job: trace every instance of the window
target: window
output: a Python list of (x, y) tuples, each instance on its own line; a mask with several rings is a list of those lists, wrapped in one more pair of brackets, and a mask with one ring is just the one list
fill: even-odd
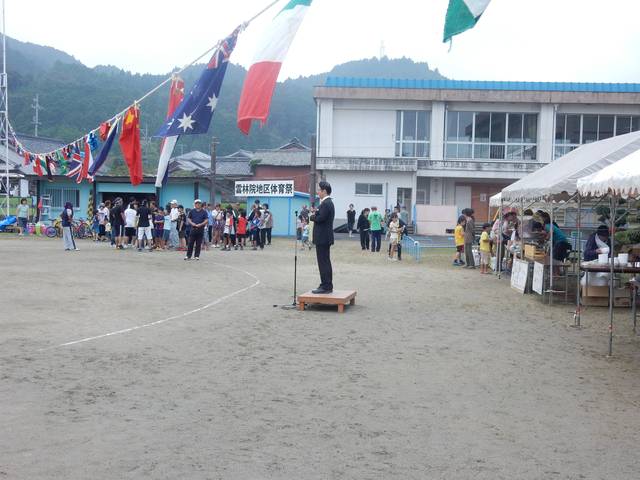
[(428, 158), (430, 154), (430, 141), (431, 113), (427, 111), (397, 111), (396, 118), (396, 140), (395, 155), (399, 157), (413, 157)]
[(51, 201), (51, 207), (56, 209), (63, 208), (66, 202), (70, 202), (74, 208), (79, 208), (80, 204), (80, 193), (78, 189), (66, 188), (44, 187), (42, 194), (45, 195), (50, 195)]
[(355, 195), (365, 195), (382, 196), (383, 192), (383, 184), (355, 183)]
[(478, 112), (453, 112), (447, 111), (445, 157), (449, 158), (515, 160), (535, 160), (537, 151), (537, 114)]
[(615, 115), (579, 114), (556, 114), (556, 121), (555, 148), (555, 159), (566, 154), (583, 144), (589, 143), (640, 130), (640, 117), (636, 116)]

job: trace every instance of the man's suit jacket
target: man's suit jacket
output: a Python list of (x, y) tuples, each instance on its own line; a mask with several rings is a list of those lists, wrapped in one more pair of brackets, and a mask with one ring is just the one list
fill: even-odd
[(335, 210), (331, 198), (327, 198), (321, 202), (319, 207), (315, 214), (309, 218), (314, 222), (313, 231), (313, 236), (312, 240), (315, 245), (331, 245), (334, 243), (333, 222), (334, 224)]

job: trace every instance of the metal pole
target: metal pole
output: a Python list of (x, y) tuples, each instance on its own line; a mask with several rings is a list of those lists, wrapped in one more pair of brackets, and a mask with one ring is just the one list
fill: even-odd
[(2, 112), (0, 112), (2, 116), (2, 137), (5, 147), (5, 170), (6, 192), (6, 215), (10, 215), (10, 189), (9, 166), (9, 128), (8, 105), (8, 88), (6, 62), (6, 27), (5, 0), (2, 0), (2, 48), (3, 54), (2, 75), (0, 79), (0, 95), (2, 102)]
[(616, 202), (615, 195), (611, 194), (610, 199), (610, 219), (611, 223), (610, 232), (611, 230), (610, 239), (611, 243), (610, 256), (610, 272), (609, 295), (609, 342), (608, 355), (612, 357), (613, 327), (613, 314), (614, 292), (614, 265), (615, 257), (614, 253), (615, 243), (615, 210)]
[(580, 302), (581, 288), (581, 281), (580, 272), (582, 252), (581, 248), (581, 196), (578, 194), (578, 208), (576, 225), (577, 223), (577, 243), (576, 247), (577, 255), (577, 270), (576, 277), (577, 275), (576, 286), (576, 310), (574, 316), (574, 327), (581, 327), (581, 306)]
[(553, 304), (553, 271), (554, 261), (553, 254), (554, 226), (554, 211), (553, 204), (551, 204), (550, 215), (550, 241), (551, 245), (549, 259), (549, 265), (550, 263), (549, 269), (550, 273), (549, 274), (550, 281), (549, 286), (549, 305)]
[(216, 147), (218, 143), (216, 137), (213, 137), (211, 144), (211, 160), (209, 182), (209, 188), (210, 196), (209, 203), (212, 205), (216, 205)]
[(499, 229), (498, 236), (499, 234), (498, 243), (498, 252), (497, 265), (498, 279), (501, 279), (502, 268), (503, 244), (503, 202), (502, 197), (500, 201), (499, 224)]
[[(293, 307), (297, 306), (297, 269), (298, 249), (297, 251), (298, 244), (297, 235), (294, 235), (294, 271), (293, 294), (293, 298), (292, 305)], [(294, 212), (297, 220), (298, 215), (298, 211)]]
[(315, 134), (311, 136), (311, 158), (310, 169), (309, 190), (310, 206), (313, 207), (315, 206), (316, 187), (317, 181), (316, 175), (317, 175), (316, 169), (317, 155), (317, 140)]

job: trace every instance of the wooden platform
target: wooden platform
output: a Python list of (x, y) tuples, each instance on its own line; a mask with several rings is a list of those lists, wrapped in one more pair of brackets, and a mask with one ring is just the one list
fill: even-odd
[(314, 294), (310, 291), (298, 296), (299, 308), (303, 312), (305, 305), (312, 304), (337, 305), (339, 313), (343, 313), (345, 305), (349, 304), (351, 305), (355, 305), (355, 299), (357, 292), (354, 290), (335, 290), (329, 294)]

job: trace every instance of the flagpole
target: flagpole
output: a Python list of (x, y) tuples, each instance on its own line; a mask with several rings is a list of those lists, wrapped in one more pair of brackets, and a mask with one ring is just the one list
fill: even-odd
[(5, 170), (6, 192), (6, 216), (8, 217), (10, 213), (10, 189), (9, 166), (9, 134), (8, 101), (8, 89), (6, 65), (6, 43), (5, 0), (2, 0), (2, 46), (3, 56), (2, 75), (0, 81), (0, 87), (3, 107), (2, 112), (2, 124), (3, 128), (2, 135), (5, 146)]

